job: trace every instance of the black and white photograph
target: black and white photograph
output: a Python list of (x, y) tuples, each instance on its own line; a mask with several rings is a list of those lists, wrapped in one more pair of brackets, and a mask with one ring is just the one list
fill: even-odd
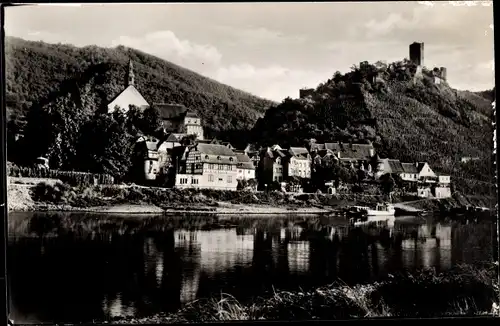
[(98, 3), (16, 4), (2, 5), (6, 168), (6, 273), (8, 317), (10, 324), (157, 324), (232, 321), (303, 321), (500, 316), (498, 246), (493, 1), (353, 1), (345, 2)]

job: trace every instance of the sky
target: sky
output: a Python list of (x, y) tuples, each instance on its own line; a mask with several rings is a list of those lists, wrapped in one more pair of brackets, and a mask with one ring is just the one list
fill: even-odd
[(494, 87), (493, 54), (493, 8), (490, 1), (445, 1), (439, 2), (408, 2), (256, 3), (119, 4), (67, 5), (36, 5), (5, 8), (5, 35), (52, 43), (69, 43), (77, 46), (94, 45), (106, 47), (127, 46), (152, 54), (229, 85), (268, 99), (280, 101), (289, 96), (295, 99), (302, 87), (314, 87), (332, 77), (336, 71), (349, 72), (352, 65), (364, 61), (375, 62), (380, 60), (391, 62), (408, 57), (408, 45), (415, 41), (424, 42), (424, 63), (426, 67), (447, 66), (448, 82), (454, 88), (476, 91), (490, 89)]

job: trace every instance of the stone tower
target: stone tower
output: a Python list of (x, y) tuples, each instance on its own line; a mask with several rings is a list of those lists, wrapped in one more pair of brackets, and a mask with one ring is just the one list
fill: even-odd
[(134, 68), (133, 65), (132, 60), (129, 60), (128, 77), (127, 82), (127, 86), (135, 86), (135, 77), (133, 69)]
[(424, 43), (414, 42), (409, 47), (409, 51), (410, 61), (414, 62), (417, 66), (423, 66), (424, 64)]

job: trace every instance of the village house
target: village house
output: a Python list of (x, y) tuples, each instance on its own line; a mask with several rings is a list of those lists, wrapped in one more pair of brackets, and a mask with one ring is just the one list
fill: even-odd
[(194, 112), (190, 110), (183, 105), (177, 104), (155, 103), (154, 107), (158, 109), (163, 125), (165, 131), (172, 133), (190, 135), (195, 135), (198, 140), (204, 140), (204, 133), (200, 117)]
[(150, 182), (156, 180), (158, 174), (160, 170), (160, 166), (158, 150), (158, 140), (152, 137), (146, 137), (142, 136), (137, 139), (135, 146), (135, 155), (134, 164), (136, 168), (137, 173), (138, 181), (143, 181)]
[(305, 179), (311, 179), (311, 157), (309, 153), (306, 148), (300, 147), (290, 147), (287, 153), (286, 159), (283, 162), (284, 172), (284, 176), (285, 180), (294, 177)]
[(324, 144), (315, 143), (311, 144), (310, 152), (313, 157), (319, 156), (322, 157), (330, 156), (330, 158), (336, 157), (336, 158), (342, 165), (367, 171), (367, 172), (371, 172), (372, 168), (370, 163), (375, 155), (375, 150), (372, 144), (361, 144), (338, 142), (334, 142), (330, 143), (322, 143)]
[(419, 173), (417, 166), (413, 163), (401, 163), (403, 171), (400, 175), (401, 179), (404, 181), (413, 182), (417, 182)]
[(279, 145), (275, 145), (262, 150), (261, 155), (261, 160), (260, 160), (262, 175), (259, 176), (259, 183), (262, 185), (268, 185), (268, 186), (274, 182), (283, 182), (284, 178), (284, 172), (283, 165), (287, 155), (286, 151), (282, 149)]
[(386, 174), (401, 176), (403, 173), (404, 175), (404, 169), (402, 164), (399, 160), (395, 159), (390, 159), (386, 158), (384, 159), (379, 159), (377, 160), (377, 164), (374, 175), (376, 179), (378, 179), (382, 176)]
[(144, 109), (150, 106), (149, 104), (137, 89), (135, 86), (135, 78), (133, 68), (133, 64), (130, 59), (129, 64), (127, 77), (126, 84), (126, 88), (121, 92), (109, 103), (107, 107), (108, 113), (111, 113), (118, 109), (122, 112), (126, 112), (129, 110), (130, 106), (134, 106), (140, 109)]
[(246, 180), (255, 179), (256, 175), (255, 176), (255, 171), (256, 169), (251, 160), (244, 152), (235, 152), (237, 159), (237, 180)]
[(175, 187), (180, 188), (201, 188), (225, 190), (236, 190), (237, 186), (237, 158), (235, 153), (226, 146), (217, 144), (204, 144), (198, 143), (193, 146), (176, 148), (181, 154), (175, 158), (176, 175), (175, 182)]
[(431, 183), (435, 183), (437, 179), (436, 175), (427, 162), (418, 162), (416, 164), (418, 172), (418, 180), (422, 182)]

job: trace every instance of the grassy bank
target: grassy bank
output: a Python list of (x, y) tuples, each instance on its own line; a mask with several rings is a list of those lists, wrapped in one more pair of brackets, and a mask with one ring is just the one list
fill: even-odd
[(161, 314), (145, 318), (114, 320), (114, 323), (131, 323), (135, 324), (154, 323), (203, 322), (245, 320), (299, 320), (322, 319), (345, 319), (369, 317), (433, 317), (457, 315), (476, 315), (493, 314), (494, 304), (498, 305), (499, 290), (498, 285), (498, 266), (485, 266), (477, 267), (463, 265), (443, 274), (438, 274), (432, 270), (424, 270), (414, 273), (403, 272), (396, 275), (391, 275), (384, 281), (366, 285), (359, 285), (352, 287), (339, 283), (309, 291), (293, 292), (277, 290), (265, 297), (254, 299), (248, 302), (239, 302), (230, 295), (224, 294), (213, 298), (198, 300), (187, 305), (179, 311), (169, 314)]
[[(311, 194), (303, 194), (272, 192), (229, 191), (205, 189), (178, 189), (150, 188), (138, 186), (103, 185), (95, 186), (71, 186), (66, 183), (35, 180), (17, 180), (9, 185), (9, 211), (59, 210), (81, 210), (107, 212), (160, 213), (166, 211), (186, 211), (228, 213), (284, 213), (288, 211), (315, 212), (327, 212), (333, 209), (339, 209), (352, 205), (374, 205), (379, 202), (387, 200), (384, 195), (340, 194), (333, 195), (317, 193)], [(437, 200), (423, 201), (419, 198), (406, 196), (394, 195), (392, 201), (397, 202), (417, 200), (421, 201), (411, 205), (430, 210), (445, 210), (451, 207), (457, 207), (471, 203), (465, 197)]]

